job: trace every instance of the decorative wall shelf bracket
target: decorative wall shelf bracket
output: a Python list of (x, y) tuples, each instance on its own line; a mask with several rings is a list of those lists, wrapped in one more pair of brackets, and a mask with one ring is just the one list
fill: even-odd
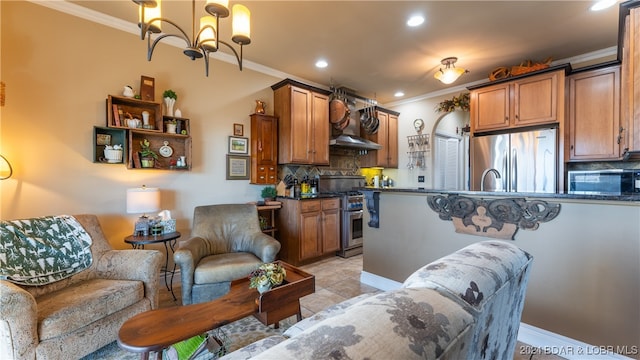
[(498, 239), (513, 240), (518, 229), (531, 230), (536, 230), (542, 222), (547, 222), (556, 218), (560, 211), (560, 204), (551, 204), (541, 200), (527, 200), (523, 198), (491, 199), (481, 199), (452, 195), (427, 196), (427, 201), (430, 208), (439, 214), (440, 219), (453, 222), (456, 232), (472, 235), (489, 237)]
[(370, 215), (370, 221), (368, 222), (368, 226), (374, 228), (379, 228), (379, 200), (380, 192), (376, 191), (360, 190), (363, 192), (366, 202), (366, 206), (368, 211)]

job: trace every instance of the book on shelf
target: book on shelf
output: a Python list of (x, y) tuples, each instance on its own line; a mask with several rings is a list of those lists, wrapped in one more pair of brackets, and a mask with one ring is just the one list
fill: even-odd
[(119, 109), (117, 104), (113, 104), (113, 125), (116, 126), (121, 126), (120, 114), (121, 110)]

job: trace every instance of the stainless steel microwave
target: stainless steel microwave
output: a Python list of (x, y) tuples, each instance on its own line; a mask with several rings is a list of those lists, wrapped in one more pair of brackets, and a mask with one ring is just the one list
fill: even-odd
[(603, 194), (616, 195), (631, 194), (640, 192), (640, 170), (618, 169), (610, 169), (606, 170), (568, 171), (568, 192), (572, 194)]

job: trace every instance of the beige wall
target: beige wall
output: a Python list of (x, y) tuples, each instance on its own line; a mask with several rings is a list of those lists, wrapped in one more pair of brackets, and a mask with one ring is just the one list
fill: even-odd
[[(205, 78), (203, 60), (192, 62), (177, 48), (163, 44), (157, 46), (152, 62), (146, 61), (146, 42), (135, 35), (91, 22), (27, 2), (1, 1), (1, 79), (6, 85), (6, 105), (0, 109), (0, 152), (9, 159), (14, 167), (14, 177), (0, 182), (0, 218), (8, 219), (58, 214), (94, 213), (98, 215), (109, 240), (115, 248), (126, 248), (122, 239), (131, 232), (136, 215), (125, 214), (125, 189), (143, 185), (160, 187), (162, 194), (161, 207), (171, 210), (178, 223), (178, 229), (188, 234), (193, 207), (204, 204), (245, 202), (258, 199), (262, 186), (249, 185), (247, 181), (225, 181), (225, 155), (227, 151), (227, 137), (232, 134), (233, 123), (244, 124), (245, 136), (250, 136), (249, 115), (254, 112), (256, 98), (267, 102), (267, 113), (272, 113), (272, 85), (282, 79), (258, 73), (246, 68), (241, 73), (236, 65), (211, 59), (210, 76)], [(160, 98), (163, 90), (171, 88), (178, 93), (177, 108), (181, 109), (184, 117), (190, 118), (193, 141), (193, 169), (189, 173), (152, 170), (127, 170), (125, 166), (92, 163), (93, 126), (105, 126), (105, 100), (108, 94), (120, 95), (124, 85), (131, 85), (138, 91), (141, 74), (156, 78), (156, 101)]]
[[(516, 234), (514, 244), (529, 252), (534, 258), (522, 320), (528, 324), (597, 346), (640, 346), (640, 223), (640, 205), (636, 203), (576, 202), (562, 201), (560, 215), (550, 222), (541, 224), (536, 231), (519, 230)], [(487, 238), (456, 233), (451, 221), (440, 220), (437, 213), (430, 209), (424, 194), (383, 192), (380, 197), (380, 229), (364, 227), (364, 271), (400, 282), (418, 268), (467, 245)], [(365, 224), (370, 220), (365, 210)]]

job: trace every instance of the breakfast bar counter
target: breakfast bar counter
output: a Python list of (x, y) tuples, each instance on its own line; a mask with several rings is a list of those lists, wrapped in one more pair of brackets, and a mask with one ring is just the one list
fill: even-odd
[[(500, 217), (506, 225), (516, 224), (515, 231), (501, 238), (513, 243), (533, 255), (534, 260), (522, 319), (524, 323), (595, 346), (639, 346), (640, 338), (640, 195), (607, 196), (601, 195), (483, 192), (388, 188), (361, 188), (367, 199), (364, 219), (363, 282), (382, 288), (402, 281), (416, 269), (449, 253), (475, 242), (486, 240), (503, 231), (505, 227), (498, 226), (494, 232), (466, 231), (490, 227), (487, 208), (522, 207), (522, 217), (528, 216), (534, 219), (528, 222), (503, 220), (513, 215), (511, 211), (504, 211)], [(456, 222), (454, 214), (466, 211), (465, 207), (478, 210)]]

